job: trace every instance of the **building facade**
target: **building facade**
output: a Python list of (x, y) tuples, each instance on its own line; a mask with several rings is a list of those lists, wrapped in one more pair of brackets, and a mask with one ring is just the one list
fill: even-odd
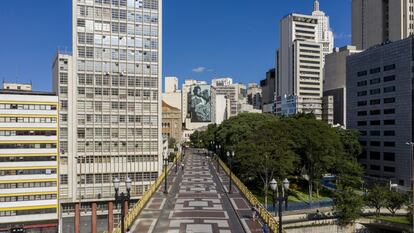
[(261, 110), (262, 108), (262, 90), (259, 85), (258, 85), (255, 83), (250, 83), (248, 84), (247, 93), (247, 104), (252, 105), (254, 109), (258, 109)]
[(299, 14), (290, 14), (282, 19), (280, 25), (280, 39), (278, 69), (279, 73), (278, 88), (279, 96), (297, 96), (301, 101), (297, 102), (299, 109), (309, 109), (305, 106), (301, 107), (300, 104), (313, 105), (318, 101), (320, 108), (313, 112), (317, 118), (321, 119), (323, 71), (323, 44), (318, 42), (318, 17), (314, 16)]
[(371, 48), (363, 52), (347, 57), (346, 93), (348, 109), (353, 111), (347, 111), (347, 128), (360, 130), (360, 141), (365, 151), (360, 157), (360, 162), (365, 169), (368, 176), (385, 179), (402, 186), (410, 187), (411, 169), (410, 165), (412, 161), (410, 147), (405, 143), (413, 141), (413, 89), (412, 82), (413, 74), (412, 63), (414, 56), (414, 39), (411, 37), (406, 39)]
[(11, 228), (16, 226), (38, 232), (57, 232), (58, 228), (59, 208), (58, 196), (59, 178), (58, 139), (59, 132), (58, 125), (58, 97), (53, 93), (31, 91), (31, 84), (13, 84), (4, 84), (4, 89), (0, 91), (0, 220), (0, 232), (7, 232)]
[(203, 81), (193, 80), (185, 80), (182, 86), (181, 94), (182, 96), (181, 101), (182, 119), (183, 123), (185, 123), (188, 113), (189, 95), (191, 86), (196, 85), (207, 85), (207, 82)]
[(177, 142), (181, 142), (182, 132), (181, 110), (176, 108), (169, 105), (163, 101), (162, 104), (162, 116), (163, 114), (162, 123), (162, 134), (168, 138), (174, 138)]
[(279, 73), (274, 69), (270, 69), (270, 70), (266, 72), (266, 79), (261, 80), (260, 82), (260, 86), (262, 90), (262, 112), (265, 113), (272, 113), (273, 111), (274, 104), (275, 100), (275, 96), (279, 96), (276, 92), (276, 85), (277, 87), (276, 77)]
[(356, 46), (346, 46), (339, 48), (335, 48), (334, 52), (330, 54), (325, 57), (324, 81), (323, 86), (324, 93), (324, 97), (331, 96), (333, 97), (333, 124), (337, 125), (338, 124), (346, 127), (346, 61), (347, 57), (353, 54), (359, 53), (361, 50), (356, 50)]
[(330, 21), (328, 16), (326, 16), (324, 12), (320, 10), (320, 4), (318, 0), (314, 0), (314, 9), (312, 13), (312, 16), (316, 16), (318, 19), (318, 26), (316, 34), (317, 34), (316, 38), (317, 42), (321, 43), (323, 47), (323, 52), (324, 56), (328, 55), (328, 54), (332, 53), (334, 45), (334, 38), (333, 33), (330, 27)]
[(169, 77), (165, 77), (165, 93), (173, 93), (178, 91), (179, 90), (178, 85), (178, 79), (177, 77), (167, 76)]
[[(55, 89), (59, 90), (60, 104), (67, 107), (61, 109), (61, 115), (67, 115), (67, 126), (61, 126), (68, 129), (67, 138), (67, 150), (61, 151), (61, 156), (67, 158), (67, 164), (62, 169), (62, 176), (67, 175), (67, 190), (62, 190), (63, 196), (61, 200), (63, 211), (63, 217), (75, 217), (75, 228), (70, 230), (76, 233), (85, 231), (79, 228), (81, 215), (92, 213), (92, 233), (98, 228), (113, 230), (113, 200), (115, 191), (112, 182), (114, 178), (118, 178), (123, 182), (128, 176), (132, 181), (131, 196), (133, 201), (138, 199), (156, 179), (161, 171), (162, 162), (161, 121), (162, 114), (161, 101), (162, 76), (161, 72), (162, 50), (162, 0), (121, 0), (117, 1), (89, 0), (79, 0), (72, 3), (73, 40), (72, 73), (67, 84), (62, 84), (58, 73), (60, 63), (55, 61), (54, 74)], [(101, 214), (109, 215), (104, 224), (96, 224), (96, 216)], [(67, 86), (67, 101), (64, 92), (60, 92)], [(125, 191), (125, 186), (121, 186), (120, 191)]]
[(364, 50), (372, 46), (380, 44), (387, 41), (396, 41), (407, 37), (413, 34), (414, 30), (414, 2), (411, 0), (352, 0), (352, 44), (356, 46), (358, 50)]
[(162, 101), (163, 101), (167, 104), (173, 107), (181, 110), (182, 108), (182, 95), (181, 90), (178, 89), (178, 81), (177, 77), (166, 77), (165, 80), (165, 91), (162, 95)]

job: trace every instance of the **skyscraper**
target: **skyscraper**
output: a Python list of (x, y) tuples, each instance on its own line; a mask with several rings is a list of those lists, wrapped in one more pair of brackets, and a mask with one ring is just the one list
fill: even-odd
[[(68, 134), (67, 151), (61, 151), (61, 156), (67, 158), (67, 164), (62, 165), (61, 176), (67, 176), (67, 187), (62, 192), (65, 197), (61, 201), (64, 211), (63, 216), (69, 216), (71, 211), (75, 210), (75, 225), (79, 221), (80, 212), (92, 212), (92, 222), (96, 221), (96, 209), (109, 211), (108, 229), (112, 224), (112, 203), (114, 192), (112, 182), (115, 177), (123, 181), (128, 177), (133, 181), (131, 192), (133, 201), (138, 199), (159, 175), (161, 163), (161, 76), (162, 40), (162, 2), (158, 0), (73, 0), (73, 42), (72, 73), (67, 84), (67, 100), (60, 94), (61, 105), (68, 106), (61, 109), (61, 118), (66, 114)], [(56, 89), (63, 87), (56, 76), (60, 72), (54, 72)], [(80, 230), (75, 226), (75, 233)], [(125, 187), (121, 187), (121, 191), (125, 191)]]
[(331, 32), (329, 17), (325, 15), (325, 13), (324, 12), (320, 10), (320, 5), (318, 0), (314, 0), (314, 9), (312, 13), (312, 16), (316, 16), (318, 19), (318, 26), (316, 34), (316, 41), (322, 44), (323, 46), (323, 52), (324, 56), (333, 52), (334, 42), (334, 38), (332, 30)]
[(363, 50), (386, 41), (396, 41), (407, 37), (413, 34), (414, 30), (414, 4), (412, 0), (352, 0), (352, 44), (356, 46), (358, 50)]

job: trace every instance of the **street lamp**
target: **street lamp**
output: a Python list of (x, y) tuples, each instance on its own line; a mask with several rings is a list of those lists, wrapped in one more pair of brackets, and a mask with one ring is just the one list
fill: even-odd
[(221, 151), (221, 145), (217, 145), (216, 148), (217, 146), (217, 173), (220, 173), (220, 167), (219, 162), (220, 156), (219, 155)]
[(234, 158), (235, 152), (234, 154), (234, 150), (233, 152), (229, 153), (231, 152), (227, 152), (227, 155), (229, 163), (230, 168), (229, 177), (229, 189), (228, 193), (231, 194), (232, 192), (232, 158)]
[(164, 179), (165, 177), (164, 193), (164, 194), (168, 194), (168, 190), (167, 183), (168, 175), (167, 171), (168, 165), (168, 157), (164, 155), (166, 155), (166, 154), (165, 152), (163, 157), (164, 165), (164, 172), (165, 176)]
[(277, 181), (273, 178), (269, 185), (273, 192), (273, 209), (276, 216), (276, 201), (278, 202), (279, 206), (278, 210), (279, 220), (279, 233), (282, 233), (282, 210), (283, 202), (285, 202), (285, 207), (287, 211), (288, 197), (288, 192), (290, 183), (286, 177), (284, 180), (281, 188), (282, 192), (280, 193), (279, 193)]
[(126, 195), (123, 191), (119, 196), (120, 181), (117, 177), (113, 179), (113, 183), (115, 191), (115, 199), (116, 205), (121, 204), (121, 233), (125, 233), (125, 208), (125, 202), (128, 203), (129, 203), (130, 199), (130, 193), (132, 181), (128, 176), (125, 181), (127, 193)]
[(413, 210), (412, 212), (413, 216), (413, 220), (412, 222), (413, 226), (412, 226), (414, 230), (414, 170), (413, 165), (414, 167), (414, 143), (412, 142), (407, 142), (406, 144), (410, 146), (411, 152), (411, 158), (410, 162), (411, 172), (411, 180), (412, 198), (412, 204)]

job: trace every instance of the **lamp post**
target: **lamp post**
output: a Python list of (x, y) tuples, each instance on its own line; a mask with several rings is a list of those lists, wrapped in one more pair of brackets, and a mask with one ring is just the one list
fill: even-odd
[(412, 198), (412, 206), (413, 210), (412, 211), (413, 217), (412, 226), (414, 230), (414, 167), (413, 169), (414, 163), (414, 143), (412, 142), (407, 142), (406, 144), (410, 146), (411, 157), (410, 161), (411, 173), (411, 180)]
[(232, 152), (227, 152), (227, 156), (229, 163), (230, 170), (229, 173), (229, 189), (228, 193), (231, 194), (232, 192), (232, 159), (233, 159), (235, 154), (234, 151)]
[(164, 173), (165, 175), (164, 180), (165, 178), (164, 187), (164, 194), (168, 194), (168, 190), (167, 183), (168, 175), (167, 171), (168, 163), (168, 158), (169, 157), (165, 156), (165, 152), (164, 154), (164, 159), (163, 157), (164, 165)]
[(283, 230), (282, 223), (282, 209), (283, 203), (284, 201), (286, 206), (285, 207), (287, 211), (288, 196), (289, 184), (290, 184), (287, 178), (285, 178), (281, 189), (282, 191), (283, 192), (279, 193), (277, 181), (274, 178), (270, 183), (270, 188), (272, 189), (273, 193), (273, 208), (276, 216), (276, 201), (278, 202), (279, 206), (278, 210), (279, 222), (279, 233), (282, 233), (282, 228)]
[(217, 145), (216, 148), (217, 146), (217, 173), (220, 173), (220, 166), (219, 162), (220, 156), (219, 156), (221, 149), (221, 145)]
[(127, 193), (126, 195), (123, 191), (120, 195), (119, 193), (120, 181), (118, 178), (114, 178), (113, 183), (115, 191), (115, 201), (118, 206), (119, 202), (121, 205), (121, 233), (125, 233), (125, 208), (125, 202), (129, 203), (130, 199), (130, 193), (132, 181), (131, 180), (128, 176), (125, 181)]

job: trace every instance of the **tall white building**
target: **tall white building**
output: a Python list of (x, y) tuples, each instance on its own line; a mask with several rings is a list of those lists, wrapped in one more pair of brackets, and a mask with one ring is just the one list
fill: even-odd
[(372, 46), (388, 41), (396, 41), (408, 37), (414, 33), (414, 2), (411, 0), (352, 0), (352, 44), (356, 46), (358, 50), (364, 50)]
[(165, 77), (165, 93), (173, 93), (177, 91), (178, 89), (178, 79), (177, 77), (173, 77), (169, 76), (170, 77)]
[[(75, 212), (75, 233), (86, 231), (79, 228), (80, 213), (92, 213), (92, 227), (96, 227), (96, 212), (109, 214), (109, 220), (97, 225), (102, 229), (113, 227), (112, 216), (114, 192), (113, 179), (118, 178), (123, 182), (128, 176), (132, 181), (131, 197), (136, 201), (158, 177), (162, 163), (161, 151), (161, 94), (162, 82), (161, 78), (162, 44), (162, 0), (78, 0), (73, 2), (73, 51), (71, 75), (66, 84), (61, 82), (60, 62), (54, 61), (54, 79), (55, 89), (60, 91), (61, 117), (67, 117), (67, 124), (62, 124), (62, 128), (67, 128), (67, 150), (61, 152), (61, 156), (68, 159), (62, 170), (62, 176), (67, 176), (67, 189), (62, 189), (62, 196), (63, 217), (72, 217)], [(120, 192), (126, 190), (122, 185)]]
[(58, 97), (53, 93), (32, 91), (30, 84), (6, 83), (0, 93), (0, 226), (1, 232), (9, 232), (10, 227), (19, 226), (31, 232), (57, 232), (59, 211), (58, 192), (59, 169), (58, 158)]
[(181, 110), (182, 108), (182, 95), (181, 90), (178, 89), (178, 78), (176, 77), (166, 77), (165, 80), (165, 91), (162, 95), (162, 100), (167, 104), (173, 107)]
[(278, 61), (279, 68), (278, 83), (278, 87), (279, 99), (291, 96), (296, 96), (301, 100), (296, 103), (307, 105), (306, 107), (296, 106), (300, 109), (303, 109), (305, 113), (313, 113), (319, 118), (321, 118), (322, 110), (322, 95), (323, 73), (323, 44), (318, 41), (318, 31), (319, 27), (318, 20), (318, 16), (314, 16), (299, 14), (290, 14), (282, 19), (280, 25), (280, 41)]
[(323, 46), (323, 52), (324, 56), (333, 52), (334, 42), (334, 38), (332, 30), (331, 32), (329, 17), (325, 15), (325, 13), (324, 12), (320, 10), (320, 5), (318, 0), (314, 0), (314, 9), (312, 13), (312, 16), (316, 16), (318, 20), (318, 26), (316, 34), (316, 41), (322, 44)]
[(239, 112), (241, 108), (241, 104), (243, 104), (247, 102), (247, 89), (245, 85), (236, 83), (234, 84), (232, 79), (230, 78), (218, 78), (212, 80), (212, 87), (214, 87), (217, 96), (218, 95), (222, 95), (226, 96), (229, 100), (230, 106), (229, 116), (228, 117), (236, 116)]

